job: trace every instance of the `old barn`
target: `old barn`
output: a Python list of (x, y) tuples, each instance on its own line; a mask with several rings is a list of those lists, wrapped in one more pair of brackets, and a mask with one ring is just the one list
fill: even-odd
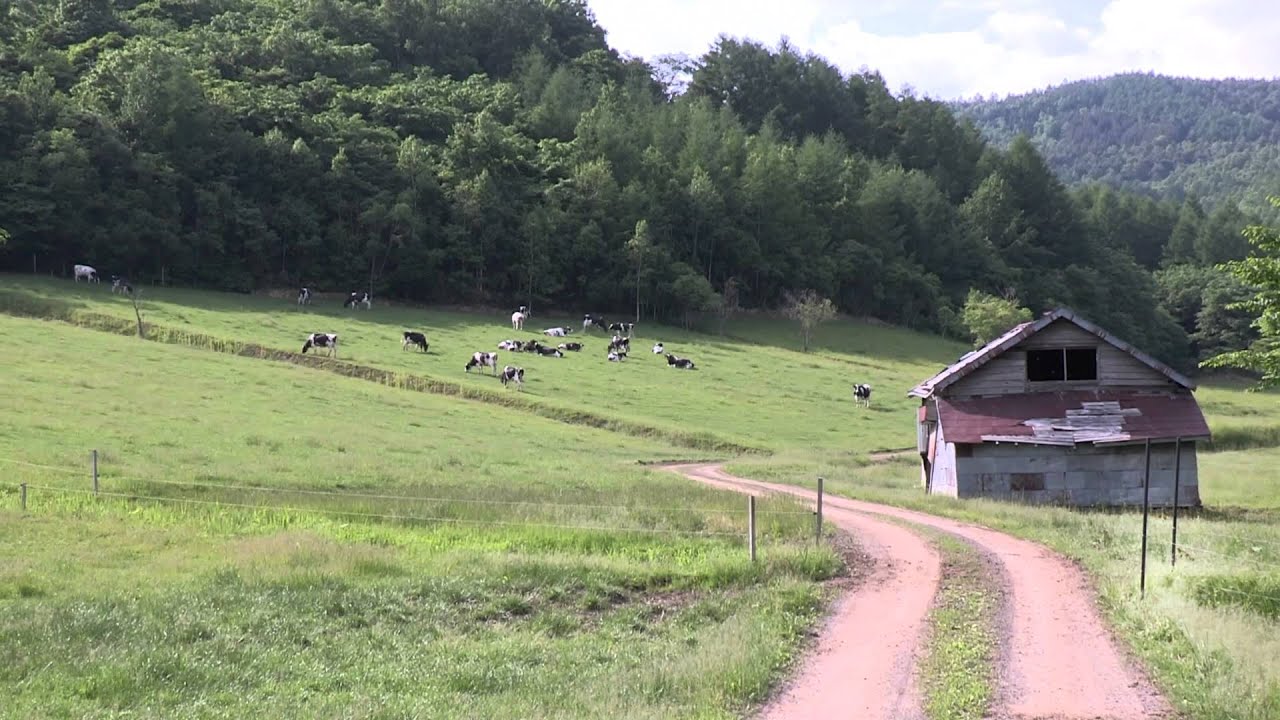
[(1173, 506), (1177, 473), (1179, 506), (1199, 506), (1195, 442), (1210, 438), (1210, 432), (1193, 394), (1194, 384), (1185, 376), (1067, 309), (1059, 309), (1014, 328), (911, 390), (908, 395), (922, 400), (918, 413), (918, 441), (925, 492), (962, 498), (982, 497), (1081, 506), (1141, 505), (1147, 461), (1146, 446), (1150, 440), (1150, 500), (1153, 506)]

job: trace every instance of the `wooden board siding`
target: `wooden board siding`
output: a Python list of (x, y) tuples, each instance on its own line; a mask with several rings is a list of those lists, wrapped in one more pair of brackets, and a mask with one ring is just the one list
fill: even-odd
[[(1000, 355), (943, 391), (943, 396), (994, 396), (1058, 390), (1085, 390), (1095, 388), (1160, 388), (1175, 389), (1179, 386), (1162, 373), (1148, 366), (1122, 350), (1068, 321), (1059, 320)], [(1067, 382), (1029, 382), (1026, 377), (1026, 350), (1064, 348), (1096, 347), (1098, 354), (1098, 380)]]

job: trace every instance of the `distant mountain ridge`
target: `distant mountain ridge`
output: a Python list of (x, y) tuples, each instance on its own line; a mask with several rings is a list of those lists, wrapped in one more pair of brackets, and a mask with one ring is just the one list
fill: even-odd
[(1123, 74), (1100, 79), (1080, 81), (999, 100), (980, 100), (955, 103), (957, 113), (972, 120), (988, 140), (1005, 147), (1020, 134), (1027, 134), (1063, 181), (1074, 184), (1094, 181), (1173, 199), (1194, 195), (1212, 204), (1237, 199), (1250, 208), (1261, 209), (1266, 195), (1280, 194), (1280, 80), (1204, 80), (1145, 74)]

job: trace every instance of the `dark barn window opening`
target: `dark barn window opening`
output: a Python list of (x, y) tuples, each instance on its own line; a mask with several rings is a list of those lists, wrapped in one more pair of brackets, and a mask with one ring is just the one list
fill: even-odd
[(1047, 350), (1028, 350), (1026, 359), (1027, 377), (1029, 381), (1037, 382), (1089, 381), (1098, 379), (1096, 348), (1059, 348)]

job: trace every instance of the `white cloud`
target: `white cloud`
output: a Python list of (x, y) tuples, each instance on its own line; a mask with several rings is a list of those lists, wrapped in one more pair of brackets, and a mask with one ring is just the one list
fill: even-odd
[(785, 4), (760, 0), (596, 0), (591, 4), (615, 48), (647, 57), (669, 52), (702, 53), (720, 33), (757, 39), (771, 46), (785, 34), (798, 48), (815, 51), (850, 72), (866, 67), (879, 70), (893, 87), (913, 86), (919, 92), (942, 98), (1023, 92), (1076, 79), (1129, 71), (1146, 71), (1198, 77), (1280, 77), (1280, 4), (1243, 0), (1111, 0), (1084, 25), (1079, 23), (1080, 6), (1075, 6), (1076, 23), (1068, 20), (1061, 0), (1057, 11), (1045, 0), (934, 0), (926, 6), (898, 4), (914, 16), (913, 27), (924, 27), (926, 15), (941, 32), (868, 31), (868, 23), (890, 11), (892, 3), (861, 3), (854, 11), (838, 0), (793, 0)]

